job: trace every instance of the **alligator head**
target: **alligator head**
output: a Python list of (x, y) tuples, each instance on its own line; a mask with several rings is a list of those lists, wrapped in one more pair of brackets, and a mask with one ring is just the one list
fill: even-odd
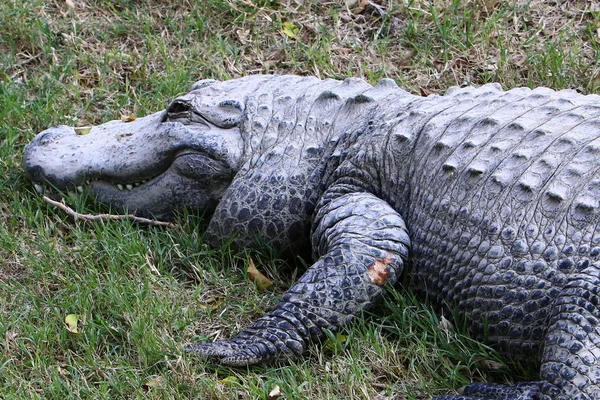
[(240, 165), (244, 146), (240, 125), (245, 110), (244, 93), (254, 91), (261, 79), (247, 79), (243, 84), (205, 80), (195, 83), (189, 93), (172, 101), (165, 110), (130, 122), (113, 121), (94, 127), (86, 135), (78, 135), (74, 129), (64, 125), (51, 128), (38, 134), (25, 150), (23, 165), (27, 175), (34, 183), (37, 189), (48, 184), (61, 190), (88, 187), (97, 199), (118, 209), (125, 209), (136, 214), (169, 219), (176, 208), (181, 206), (201, 210), (213, 208), (231, 182)]
[(38, 189), (45, 183), (62, 190), (88, 187), (99, 202), (110, 204), (118, 213), (124, 209), (137, 215), (168, 219), (181, 207), (200, 212), (211, 218), (205, 239), (216, 245), (232, 238), (239, 247), (250, 246), (258, 238), (280, 250), (306, 248), (309, 236), (311, 216), (322, 189), (322, 174), (334, 166), (325, 153), (333, 151), (345, 124), (355, 124), (356, 108), (365, 102), (349, 101), (347, 109), (343, 108), (346, 100), (358, 97), (372, 86), (360, 80), (350, 79), (343, 82), (296, 76), (254, 75), (243, 78), (220, 82), (206, 79), (193, 85), (190, 92), (172, 101), (165, 110), (131, 122), (113, 121), (94, 127), (86, 135), (78, 135), (74, 129), (66, 126), (54, 127), (38, 134), (25, 150), (23, 165), (26, 173)]

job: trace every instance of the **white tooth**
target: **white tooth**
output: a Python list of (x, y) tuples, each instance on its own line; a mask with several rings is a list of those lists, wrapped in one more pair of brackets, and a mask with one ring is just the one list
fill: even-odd
[(79, 193), (83, 193), (83, 187), (81, 186), (77, 186), (77, 190)]
[(121, 191), (125, 190), (124, 189), (123, 185), (121, 184), (117, 184), (117, 188)]
[(86, 180), (85, 182), (88, 186), (90, 184), (90, 180)]
[(140, 182), (136, 182), (133, 184), (137, 187), (140, 186)]
[(126, 187), (128, 191), (129, 189), (129, 191), (133, 189), (133, 186), (131, 184), (127, 184)]
[(38, 184), (34, 184), (34, 188), (38, 193), (43, 194), (45, 190), (44, 191), (44, 187)]
[(147, 180), (142, 180), (141, 183), (143, 184), (147, 182)]

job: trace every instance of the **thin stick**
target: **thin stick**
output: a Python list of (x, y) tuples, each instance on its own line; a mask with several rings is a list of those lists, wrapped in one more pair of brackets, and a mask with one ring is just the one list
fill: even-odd
[(44, 201), (62, 210), (75, 219), (80, 219), (85, 221), (108, 220), (131, 220), (138, 223), (151, 225), (154, 226), (163, 226), (171, 228), (176, 228), (177, 225), (172, 223), (162, 221), (158, 221), (136, 216), (129, 214), (120, 215), (108, 214), (99, 214), (95, 215), (91, 214), (82, 214), (75, 211), (64, 203), (64, 198), (62, 203), (51, 199), (46, 196), (43, 196)]

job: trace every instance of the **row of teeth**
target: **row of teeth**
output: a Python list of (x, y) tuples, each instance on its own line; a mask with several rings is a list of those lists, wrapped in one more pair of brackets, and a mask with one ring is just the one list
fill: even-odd
[[(132, 184), (124, 184), (126, 185), (120, 184), (116, 184), (116, 187), (121, 191), (126, 190), (130, 191), (133, 190), (134, 187), (137, 187), (147, 182), (147, 180), (143, 180), (140, 182), (136, 182)], [(77, 190), (81, 192), (80, 188), (78, 185)], [(85, 182), (89, 184), (87, 181)]]
[[(34, 188), (36, 191), (38, 193), (43, 195), (45, 193), (46, 189), (46, 187), (40, 184), (36, 183), (34, 183)], [(79, 186), (78, 189), (79, 191)], [(83, 191), (83, 188), (82, 189)]]
[[(145, 184), (148, 180), (147, 181), (146, 179), (139, 182), (136, 182), (132, 184), (124, 184), (126, 185), (120, 184), (121, 183), (115, 185), (119, 191), (123, 191), (125, 190), (130, 191), (134, 189), (134, 187), (138, 187), (143, 184)], [(34, 183), (34, 188), (38, 193), (43, 194), (45, 193), (46, 189), (43, 185), (36, 183)], [(79, 193), (83, 193), (83, 186), (80, 185), (76, 187), (76, 188)], [(86, 184), (89, 185), (91, 181), (87, 180), (86, 179)]]

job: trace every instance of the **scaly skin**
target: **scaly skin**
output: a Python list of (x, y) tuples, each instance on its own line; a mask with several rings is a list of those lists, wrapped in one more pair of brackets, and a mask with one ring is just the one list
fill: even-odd
[(253, 76), (225, 82), (201, 81), (188, 94), (173, 101), (162, 114), (155, 114), (130, 124), (114, 122), (97, 127), (81, 138), (64, 126), (40, 133), (25, 151), (24, 170), (33, 181), (63, 187), (83, 185), (87, 178), (97, 199), (139, 214), (167, 217), (180, 205), (213, 213), (206, 237), (212, 245), (233, 239), (238, 246), (252, 246), (257, 238), (287, 253), (311, 246), (315, 263), (286, 293), (276, 308), (229, 341), (194, 345), (191, 350), (229, 365), (247, 365), (300, 356), (310, 343), (322, 339), (324, 329), (335, 331), (376, 302), (386, 284), (393, 285), (402, 272), (409, 274), (412, 288), (451, 316), (454, 311), (466, 318), (473, 333), (524, 363), (536, 358), (541, 363), (540, 380), (509, 386), (479, 383), (467, 386), (461, 395), (439, 396), (437, 400), (538, 399), (600, 399), (600, 232), (597, 228), (600, 203), (600, 98), (571, 92), (521, 88), (503, 92), (498, 85), (449, 90), (445, 96), (417, 97), (398, 89), (392, 81), (384, 80), (374, 87), (354, 78), (342, 82), (290, 76)]

